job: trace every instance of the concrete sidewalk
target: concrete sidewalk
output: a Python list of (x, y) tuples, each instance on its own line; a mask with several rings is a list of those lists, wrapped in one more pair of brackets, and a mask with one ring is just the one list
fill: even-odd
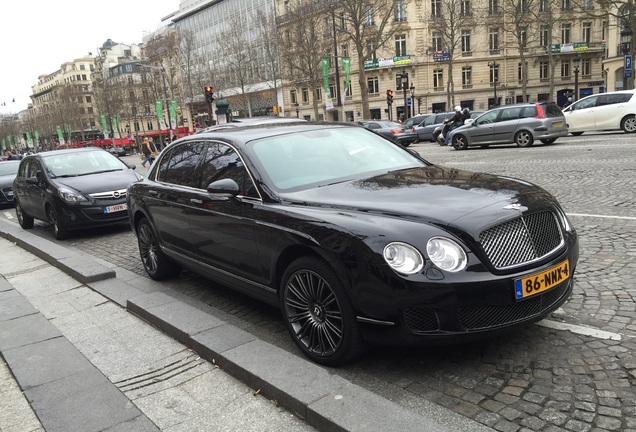
[[(118, 268), (114, 269), (20, 228), (17, 224), (0, 220), (1, 245), (0, 272), (7, 280), (0, 290), (0, 305), (4, 304), (4, 298), (11, 298), (24, 309), (16, 317), (0, 306), (0, 349), (45, 430), (164, 430), (168, 431), (259, 430), (303, 431), (316, 429), (328, 431), (484, 431), (492, 429), (433, 404), (420, 411), (431, 415), (424, 416), (379, 396), (302, 357), (293, 355), (217, 318), (212, 311), (161, 284)], [(72, 427), (67, 422), (79, 422), (90, 415), (88, 405), (74, 405), (72, 401), (60, 406), (44, 406), (64, 403), (56, 399), (68, 392), (82, 399), (89, 395), (81, 390), (84, 383), (91, 385), (85, 390), (98, 388), (108, 396), (94, 402), (95, 409), (105, 403), (103, 417), (111, 423), (94, 421), (91, 427)], [(35, 372), (41, 367), (62, 366), (42, 353), (54, 342), (56, 351), (64, 352), (78, 364), (57, 372), (58, 378), (47, 377), (50, 373)], [(52, 333), (28, 340), (22, 334), (26, 329), (15, 320), (33, 320)], [(21, 364), (29, 359), (30, 352), (43, 357), (21, 372)], [(86, 374), (96, 382), (75, 379), (83, 368), (90, 369)], [(61, 384), (64, 392), (59, 389), (36, 393), (35, 389)], [(107, 409), (113, 407), (118, 415), (107, 414)]]

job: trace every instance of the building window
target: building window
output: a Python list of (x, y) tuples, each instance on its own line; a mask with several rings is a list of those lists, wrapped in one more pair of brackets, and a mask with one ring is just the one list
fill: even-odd
[(337, 98), (336, 89), (335, 84), (331, 83), (329, 84), (330, 96), (331, 99), (336, 98)]
[(402, 35), (396, 35), (395, 38), (395, 42), (396, 56), (406, 56), (406, 37), (403, 33)]
[(567, 11), (571, 9), (571, 5), (570, 0), (561, 0), (561, 8), (563, 11)]
[(86, 103), (92, 103), (92, 99), (91, 96), (87, 96), (85, 97)]
[(443, 79), (443, 70), (441, 69), (435, 69), (433, 72), (433, 82), (435, 90), (438, 90), (443, 89), (443, 84), (444, 86)]
[(591, 72), (592, 68), (591, 61), (590, 59), (583, 59), (581, 62), (581, 75), (585, 77), (587, 77), (591, 76)]
[(591, 22), (584, 22), (583, 25), (583, 33), (582, 38), (583, 42), (585, 42), (590, 43), (591, 39)]
[(489, 31), (489, 45), (491, 53), (494, 51), (498, 52), (499, 48), (499, 28), (490, 28)]
[(570, 43), (571, 41), (571, 24), (567, 23), (563, 23), (561, 26), (561, 43), (563, 44)]
[(297, 94), (295, 89), (291, 89), (293, 90), (290, 90), (290, 100), (292, 104), (294, 104), (298, 102), (297, 99)]
[(124, 50), (124, 56), (127, 57), (131, 57), (131, 50)]
[(308, 88), (302, 88), (301, 92), (302, 94), (302, 101), (305, 103), (309, 102), (309, 93)]
[(471, 51), (471, 35), (470, 30), (462, 30), (461, 39), (461, 49), (462, 53), (470, 53)]
[(518, 7), (518, 12), (522, 13), (526, 13), (529, 11), (528, 0), (519, 0)]
[(352, 85), (351, 81), (350, 81), (348, 86), (345, 86), (345, 82), (343, 81), (342, 85), (344, 98), (345, 97), (351, 97), (352, 95)]
[(489, 65), (490, 84), (494, 84), (495, 82), (499, 82), (499, 65), (497, 64), (493, 64)]
[(80, 70), (85, 70), (85, 65), (84, 64), (80, 64)]
[[(524, 63), (518, 63), (518, 81), (521, 82), (524, 80), (526, 72), (524, 72), (528, 70), (528, 63), (526, 62)], [(524, 67), (525, 64), (525, 69)]]
[(345, 44), (341, 46), (341, 56), (344, 57), (349, 57), (349, 53), (348, 46), (349, 45)]
[(541, 81), (545, 81), (549, 80), (549, 63), (547, 62), (542, 61), (539, 65), (539, 76)]
[(593, 0), (583, 0), (583, 8), (586, 10), (591, 10), (594, 8), (593, 4)]
[(432, 36), (432, 47), (434, 51), (441, 51), (443, 48), (442, 41), (442, 37), (440, 33), (439, 32), (435, 32)]
[(369, 94), (378, 94), (379, 92), (379, 82), (378, 77), (369, 77), (368, 79), (367, 77), (367, 82)]
[(564, 78), (568, 78), (571, 76), (570, 71), (570, 60), (562, 60), (561, 63), (561, 77)]
[(315, 91), (315, 97), (317, 101), (321, 101), (322, 99), (322, 89), (321, 87), (317, 87)]
[(148, 131), (149, 130), (153, 130), (154, 128), (152, 120), (148, 120), (146, 126)]
[(367, 45), (368, 60), (373, 60), (373, 61), (377, 59), (375, 47), (373, 42), (368, 40)]
[(519, 30), (519, 43), (522, 49), (527, 47), (527, 27), (520, 27)]
[(365, 24), (368, 26), (374, 26), (374, 12), (372, 7), (367, 5), (365, 9)]
[(499, 15), (500, 13), (499, 0), (489, 0), (489, 15)]
[(547, 25), (541, 25), (540, 32), (540, 45), (544, 47), (548, 46), (550, 44), (549, 39), (549, 29)]
[(431, 13), (433, 17), (441, 17), (442, 15), (442, 0), (431, 0)]
[(406, 21), (405, 2), (404, 0), (397, 0), (395, 4), (394, 11), (394, 17), (395, 21)]
[(464, 88), (471, 88), (472, 86), (472, 68), (470, 67), (462, 67), (462, 84)]
[(469, 16), (471, 15), (470, 0), (461, 0), (461, 7), (460, 14), (463, 16)]

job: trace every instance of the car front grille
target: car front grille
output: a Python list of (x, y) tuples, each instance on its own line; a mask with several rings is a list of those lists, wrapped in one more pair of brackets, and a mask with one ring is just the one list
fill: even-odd
[(440, 328), (439, 320), (437, 315), (434, 310), (426, 308), (416, 307), (403, 310), (403, 316), (406, 327), (414, 333), (431, 332), (438, 331)]
[(481, 330), (510, 324), (535, 317), (543, 313), (557, 303), (567, 292), (572, 281), (571, 279), (542, 294), (537, 295), (510, 305), (494, 306), (483, 306), (467, 307), (463, 308), (458, 311), (458, 318), (461, 325), (467, 330)]
[(127, 189), (121, 189), (119, 190), (109, 191), (90, 194), (88, 195), (97, 200), (105, 201), (120, 200), (126, 197), (127, 193)]
[(12, 201), (13, 199), (13, 194), (12, 187), (7, 187), (0, 189), (1, 194), (2, 192), (2, 197), (7, 201)]
[(480, 235), (480, 242), (491, 264), (497, 269), (505, 269), (510, 267), (517, 266), (537, 260), (548, 255), (560, 247), (564, 242), (557, 218), (552, 212), (546, 211), (523, 216), (485, 230)]

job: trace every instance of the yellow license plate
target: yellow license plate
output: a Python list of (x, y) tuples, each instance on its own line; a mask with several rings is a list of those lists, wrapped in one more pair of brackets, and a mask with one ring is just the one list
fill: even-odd
[(571, 276), (569, 260), (566, 260), (557, 265), (552, 267), (546, 271), (522, 278), (516, 279), (514, 282), (516, 299), (522, 299), (544, 292), (565, 281)]
[(553, 125), (555, 127), (561, 127), (563, 123), (564, 122), (558, 121), (560, 122), (554, 122)]

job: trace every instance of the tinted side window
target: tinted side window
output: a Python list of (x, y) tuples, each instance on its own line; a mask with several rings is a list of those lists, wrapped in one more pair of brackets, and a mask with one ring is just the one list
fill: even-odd
[(382, 126), (376, 123), (368, 123), (367, 126), (367, 128), (374, 130), (375, 129), (380, 129), (381, 127)]
[(575, 103), (573, 107), (573, 111), (574, 110), (589, 108), (595, 106), (598, 98), (598, 96), (593, 96), (595, 97), (589, 97), (580, 101)]
[(548, 104), (543, 105), (543, 107), (546, 117), (558, 117), (563, 115), (562, 111), (561, 110), (556, 104), (550, 103)]
[(158, 180), (163, 182), (192, 187), (199, 187), (198, 182), (198, 178), (194, 172), (203, 149), (203, 143), (197, 142), (185, 143), (169, 149), (169, 153), (162, 158), (160, 168), (159, 166)]
[(499, 112), (495, 110), (496, 111), (491, 111), (486, 113), (480, 117), (479, 118), (476, 122), (478, 124), (486, 124), (493, 123), (496, 119)]
[(510, 108), (504, 109), (498, 121), (504, 121), (518, 119), (520, 115), (521, 109), (521, 107), (516, 107), (514, 108)]
[(233, 180), (239, 185), (239, 195), (241, 195), (258, 198), (259, 196), (250, 177), (239, 156), (234, 149), (227, 145), (219, 143), (206, 143), (206, 152), (202, 166), (200, 182), (200, 189), (206, 189), (209, 184), (215, 181), (228, 178)]
[(529, 118), (533, 117), (537, 115), (537, 110), (536, 106), (532, 105), (534, 106), (529, 106), (523, 107), (523, 109), (520, 115), (520, 118)]

